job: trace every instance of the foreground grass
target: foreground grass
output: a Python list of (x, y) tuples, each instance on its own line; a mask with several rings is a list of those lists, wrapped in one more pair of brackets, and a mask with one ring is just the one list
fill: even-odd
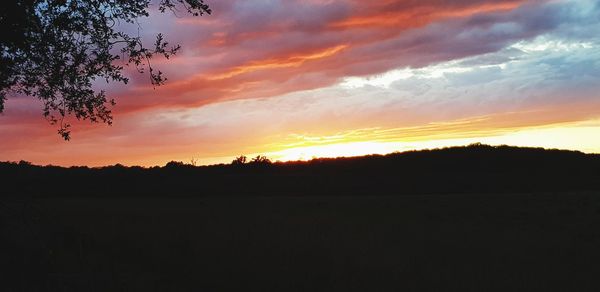
[(4, 212), (2, 233), (3, 283), (11, 291), (316, 291), (593, 291), (600, 286), (596, 280), (600, 267), (600, 193), (591, 192), (565, 193), (385, 196), (277, 197), (131, 198), (110, 199), (92, 198), (51, 198), (33, 200), (27, 207), (17, 200), (7, 201), (6, 208), (24, 211), (20, 214)]

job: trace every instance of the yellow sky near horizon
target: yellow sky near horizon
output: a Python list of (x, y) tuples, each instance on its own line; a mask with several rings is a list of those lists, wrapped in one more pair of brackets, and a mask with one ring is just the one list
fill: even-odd
[[(397, 132), (399, 129), (365, 129), (351, 133), (320, 137), (298, 137), (297, 144), (278, 144), (264, 145), (263, 150), (252, 153), (243, 153), (233, 156), (211, 157), (179, 157), (177, 161), (190, 162), (193, 158), (199, 165), (207, 165), (231, 162), (236, 156), (243, 155), (250, 157), (264, 155), (274, 161), (286, 161), (309, 160), (315, 158), (328, 158), (360, 156), (374, 154), (386, 154), (397, 152), (459, 146), (464, 146), (474, 143), (481, 143), (495, 146), (502, 145), (525, 147), (541, 147), (549, 149), (559, 149), (579, 151), (586, 153), (600, 153), (600, 118), (583, 121), (569, 122), (547, 125), (485, 131), (457, 132), (449, 134), (443, 131), (420, 137), (386, 137), (382, 139), (370, 139), (368, 135), (364, 135), (365, 132)], [(160, 165), (161, 157), (155, 164)]]

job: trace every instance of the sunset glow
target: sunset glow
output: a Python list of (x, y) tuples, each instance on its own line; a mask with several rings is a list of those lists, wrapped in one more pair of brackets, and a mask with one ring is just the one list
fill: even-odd
[(323, 158), (346, 157), (376, 154), (385, 154), (413, 150), (432, 149), (455, 146), (461, 146), (476, 143), (482, 143), (492, 145), (511, 145), (525, 147), (543, 147), (557, 149), (577, 150), (592, 153), (600, 153), (600, 138), (597, 134), (600, 130), (600, 122), (594, 121), (598, 124), (582, 125), (578, 124), (527, 129), (522, 129), (502, 135), (488, 136), (481, 136), (466, 138), (429, 139), (410, 141), (386, 141), (350, 142), (321, 145), (303, 146), (272, 152), (267, 152), (268, 156), (281, 161), (309, 160), (315, 158)]
[(214, 12), (211, 16), (177, 18), (168, 13), (154, 15), (140, 22), (149, 41), (160, 31), (170, 42), (182, 44), (182, 52), (169, 60), (156, 60), (156, 65), (169, 79), (165, 86), (153, 88), (146, 75), (139, 75), (132, 67), (126, 70), (132, 81), (127, 86), (100, 82), (96, 85), (116, 100), (113, 126), (73, 121), (72, 141), (64, 142), (41, 115), (41, 102), (31, 97), (10, 97), (0, 118), (0, 161), (27, 160), (37, 164), (74, 165), (162, 165), (172, 160), (187, 162), (195, 158), (200, 164), (228, 163), (238, 155), (265, 155), (273, 160), (304, 160), (319, 157), (353, 156), (469, 144), (474, 142), (568, 149), (600, 154), (600, 3), (591, 0), (515, 1), (462, 0), (458, 1), (372, 1), (336, 0), (244, 1), (208, 1)]

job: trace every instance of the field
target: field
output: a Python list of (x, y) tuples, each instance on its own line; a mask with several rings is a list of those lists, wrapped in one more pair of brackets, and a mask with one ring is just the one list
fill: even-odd
[(6, 200), (4, 205), (2, 257), (4, 291), (354, 291), (591, 291), (600, 286), (597, 279), (600, 269), (600, 193), (596, 192), (526, 194), (467, 194), (376, 196), (287, 197), (283, 195), (274, 197), (130, 198), (42, 198), (29, 201)]

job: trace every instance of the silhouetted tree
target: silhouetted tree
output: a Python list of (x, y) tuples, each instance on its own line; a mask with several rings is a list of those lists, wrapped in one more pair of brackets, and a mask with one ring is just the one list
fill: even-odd
[[(139, 18), (149, 16), (148, 10), (151, 0), (13, 0), (4, 2), (0, 11), (0, 114), (4, 109), (4, 103), (8, 94), (33, 96), (43, 101), (43, 115), (50, 123), (59, 125), (58, 133), (66, 140), (70, 140), (70, 125), (63, 119), (70, 114), (78, 119), (111, 124), (112, 118), (110, 107), (115, 104), (113, 99), (107, 99), (104, 91), (96, 91), (92, 86), (95, 79), (127, 83), (129, 79), (122, 75), (123, 67), (114, 62), (123, 57), (126, 65), (133, 64), (140, 73), (149, 72), (151, 84), (155, 86), (163, 84), (166, 80), (161, 71), (155, 70), (150, 63), (151, 58), (157, 54), (168, 58), (178, 52), (180, 45), (169, 45), (160, 33), (151, 47), (146, 47), (139, 35), (132, 35), (117, 29), (120, 23), (136, 23)], [(210, 7), (201, 0), (157, 0), (159, 12), (181, 8), (195, 16), (211, 12)]]
[(193, 156), (190, 160), (190, 165), (195, 166), (197, 166), (198, 160), (199, 159), (194, 158)]
[(19, 163), (20, 166), (32, 166), (32, 163), (28, 161), (22, 160), (20, 160)]
[(230, 163), (233, 165), (242, 165), (246, 163), (247, 161), (247, 157), (243, 155), (238, 157), (237, 157)]
[(259, 155), (255, 157), (250, 161), (251, 164), (255, 164), (262, 165), (271, 164), (271, 161), (265, 156)]
[(183, 162), (179, 161), (169, 161), (165, 166), (165, 168), (180, 168), (186, 165)]

